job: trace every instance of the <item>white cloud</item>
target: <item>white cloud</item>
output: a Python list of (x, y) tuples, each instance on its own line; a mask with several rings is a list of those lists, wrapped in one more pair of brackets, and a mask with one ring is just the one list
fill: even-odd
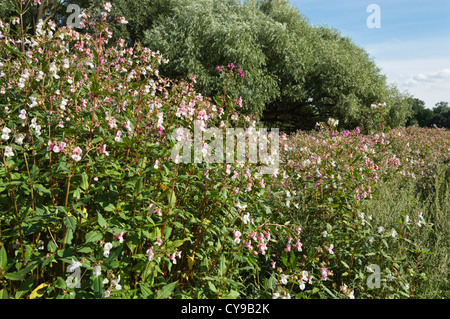
[(450, 57), (437, 59), (406, 59), (402, 60), (398, 59), (376, 60), (376, 64), (381, 68), (382, 73), (386, 75), (389, 82), (395, 83), (400, 90), (408, 92), (417, 98), (423, 100), (428, 108), (432, 108), (437, 102), (444, 101), (450, 102)]
[(450, 69), (444, 69), (438, 72), (425, 74), (421, 73), (414, 76), (412, 80), (418, 82), (442, 82), (447, 80), (450, 79)]

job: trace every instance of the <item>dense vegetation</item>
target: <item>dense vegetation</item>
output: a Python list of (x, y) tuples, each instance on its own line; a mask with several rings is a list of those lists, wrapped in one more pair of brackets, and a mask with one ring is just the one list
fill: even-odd
[[(247, 106), (238, 88), (245, 87), (248, 75), (255, 83), (270, 73), (252, 73), (232, 59), (205, 71), (217, 75), (217, 94), (206, 96), (196, 90), (201, 84), (197, 73), (183, 79), (166, 78), (159, 70), (170, 63), (165, 56), (138, 43), (128, 47), (125, 39), (113, 39), (111, 24), (119, 29), (127, 24), (128, 17), (114, 16), (107, 2), (101, 15), (83, 15), (83, 21), (89, 32), (81, 33), (66, 27), (59, 27), (50, 19), (36, 24), (34, 35), (26, 34), (16, 22), (0, 21), (0, 131), (0, 298), (402, 298), (449, 298), (450, 132), (443, 129), (411, 127), (388, 128), (397, 116), (395, 104), (376, 101), (365, 107), (371, 116), (352, 129), (342, 129), (340, 125), (356, 125), (349, 116), (327, 117), (308, 131), (267, 135), (271, 159), (277, 158), (275, 151), (279, 145), (279, 169), (273, 174), (261, 174), (265, 161), (260, 148), (259, 163), (233, 161), (229, 163), (184, 163), (173, 157), (172, 151), (179, 142), (190, 140), (185, 128), (192, 132), (206, 130), (199, 149), (206, 159), (211, 152), (207, 145), (219, 140), (218, 135), (206, 137), (207, 128), (246, 128), (247, 132), (266, 127), (258, 120), (257, 108)], [(259, 5), (266, 10), (269, 5), (283, 5), (279, 0)], [(181, 69), (190, 61), (176, 61)], [(242, 7), (244, 11), (252, 7), (253, 3)]]

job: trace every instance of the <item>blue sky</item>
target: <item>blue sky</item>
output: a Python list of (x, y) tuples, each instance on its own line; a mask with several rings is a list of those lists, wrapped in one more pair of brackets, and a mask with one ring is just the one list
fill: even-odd
[[(289, 0), (290, 4), (308, 18), (310, 23), (316, 25), (325, 24), (339, 30), (342, 35), (350, 37), (357, 45), (365, 49), (387, 77), (390, 82), (396, 83), (400, 91), (405, 91), (426, 102), (426, 107), (431, 108), (439, 101), (445, 101), (450, 102), (450, 0)], [(366, 21), (373, 12), (366, 12), (369, 4), (377, 4), (380, 9), (380, 28), (369, 28)]]

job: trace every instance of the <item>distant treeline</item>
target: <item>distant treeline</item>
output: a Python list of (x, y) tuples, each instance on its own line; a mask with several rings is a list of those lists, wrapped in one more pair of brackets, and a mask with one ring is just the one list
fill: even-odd
[(439, 102), (431, 109), (425, 107), (425, 102), (421, 100), (413, 97), (410, 101), (410, 105), (412, 113), (407, 122), (407, 126), (413, 125), (417, 125), (421, 127), (431, 127), (435, 126), (442, 127), (450, 129), (450, 107), (448, 102)]

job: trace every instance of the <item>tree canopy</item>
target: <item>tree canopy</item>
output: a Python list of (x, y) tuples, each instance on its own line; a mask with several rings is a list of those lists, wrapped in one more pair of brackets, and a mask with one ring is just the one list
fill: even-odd
[[(337, 30), (324, 26), (313, 26), (303, 14), (284, 0), (114, 0), (112, 8), (114, 15), (125, 16), (129, 24), (111, 26), (111, 44), (122, 38), (132, 47), (137, 41), (155, 51), (160, 51), (169, 62), (160, 71), (165, 76), (176, 79), (196, 77), (196, 90), (207, 96), (214, 96), (223, 92), (223, 75), (215, 69), (216, 65), (227, 65), (231, 63), (243, 71), (244, 78), (227, 86), (228, 95), (243, 97), (243, 112), (254, 115), (268, 127), (278, 127), (283, 131), (305, 130), (312, 129), (317, 121), (326, 121), (329, 117), (338, 118), (340, 128), (353, 128), (359, 125), (364, 132), (379, 128), (379, 117), (383, 118), (384, 126), (397, 127), (405, 124), (411, 112), (411, 97), (388, 84), (386, 78), (366, 52)], [(64, 24), (69, 15), (67, 11), (68, 1), (42, 0), (40, 5), (31, 7), (24, 19), (32, 32), (38, 19), (53, 19), (59, 24)], [(69, 4), (77, 4), (84, 10), (97, 13), (103, 10), (101, 0), (72, 0)], [(0, 4), (0, 15), (5, 16), (14, 16), (13, 1), (9, 0)], [(382, 113), (370, 105), (386, 102)]]

